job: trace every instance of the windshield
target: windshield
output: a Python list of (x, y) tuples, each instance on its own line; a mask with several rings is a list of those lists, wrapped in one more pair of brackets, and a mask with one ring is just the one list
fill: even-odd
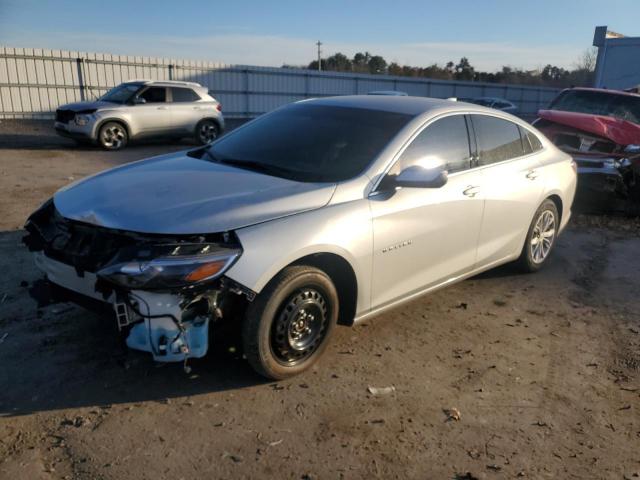
[(561, 94), (549, 107), (553, 110), (557, 110), (580, 113), (608, 116), (617, 118), (640, 124), (640, 97), (595, 91), (581, 90), (570, 90)]
[(126, 103), (141, 87), (141, 84), (122, 84), (110, 90), (98, 100), (108, 102), (122, 104)]
[(360, 174), (409, 120), (414, 117), (409, 115), (366, 109), (316, 105), (302, 103), (292, 105), (260, 118), (237, 131), (222, 138), (211, 146), (208, 152), (209, 159), (302, 182), (337, 182), (352, 178)]

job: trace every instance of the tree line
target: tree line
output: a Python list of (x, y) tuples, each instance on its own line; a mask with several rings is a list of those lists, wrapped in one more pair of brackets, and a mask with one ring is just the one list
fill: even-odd
[[(382, 56), (359, 52), (351, 58), (339, 52), (321, 60), (321, 70), (328, 71), (391, 75), (448, 80), (477, 81), (482, 82), (538, 85), (554, 87), (587, 86), (592, 86), (597, 49), (593, 48), (585, 51), (576, 61), (572, 69), (567, 69), (549, 64), (542, 68), (530, 70), (525, 70), (504, 65), (501, 70), (494, 72), (481, 71), (472, 66), (468, 58), (463, 56), (458, 63), (450, 61), (443, 65), (435, 63), (425, 67), (419, 67), (407, 65), (401, 65), (395, 62), (388, 63)], [(305, 68), (318, 70), (318, 60), (314, 60)], [(284, 65), (287, 68), (296, 68)]]

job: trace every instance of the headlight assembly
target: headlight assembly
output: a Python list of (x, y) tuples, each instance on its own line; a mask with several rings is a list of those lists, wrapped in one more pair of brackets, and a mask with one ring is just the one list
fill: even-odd
[(88, 115), (76, 115), (75, 118), (75, 123), (80, 126), (83, 126), (88, 124), (89, 122), (90, 116)]
[(139, 254), (134, 256), (133, 260), (117, 261), (97, 272), (97, 276), (105, 281), (131, 289), (154, 290), (189, 287), (210, 281), (219, 277), (235, 262), (242, 252), (240, 248), (229, 248), (214, 244), (178, 244), (174, 245), (163, 245), (145, 249), (141, 248)]

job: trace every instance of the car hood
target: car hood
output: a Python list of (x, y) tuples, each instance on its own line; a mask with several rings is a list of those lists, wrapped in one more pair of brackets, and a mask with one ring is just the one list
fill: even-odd
[(636, 144), (640, 143), (640, 125), (624, 120), (613, 117), (555, 110), (540, 110), (538, 116), (543, 119), (555, 123), (564, 125), (609, 139), (615, 143), (622, 145)]
[(297, 182), (191, 157), (185, 151), (133, 163), (103, 172), (61, 189), (54, 196), (54, 204), (60, 214), (69, 219), (115, 229), (144, 233), (173, 234), (196, 234), (222, 232), (322, 207), (330, 201), (336, 184)]
[(110, 108), (110, 109), (117, 108), (121, 107), (122, 105), (115, 103), (97, 100), (95, 101), (89, 101), (77, 102), (63, 105), (57, 108), (63, 110), (70, 110), (76, 112), (81, 112), (87, 110), (96, 110)]

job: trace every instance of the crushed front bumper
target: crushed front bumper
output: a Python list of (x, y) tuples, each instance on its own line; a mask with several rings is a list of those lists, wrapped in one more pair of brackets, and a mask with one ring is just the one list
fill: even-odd
[(84, 306), (92, 302), (95, 310), (99, 304), (102, 311), (114, 312), (119, 329), (129, 331), (125, 342), (129, 348), (151, 353), (157, 362), (180, 362), (190, 358), (201, 358), (207, 354), (211, 315), (193, 315), (183, 321), (185, 309), (199, 299), (188, 298), (176, 293), (159, 293), (136, 290), (118, 293), (114, 291), (109, 295), (96, 291), (97, 276), (90, 272), (83, 272), (82, 276), (78, 275), (75, 268), (48, 257), (42, 252), (34, 252), (34, 260), (36, 265), (45, 275), (47, 279), (55, 287), (62, 290), (61, 294), (69, 300)]
[(578, 156), (574, 155), (573, 157), (578, 166), (578, 186), (576, 194), (576, 201), (584, 206), (606, 208), (619, 199), (625, 196), (626, 185), (623, 173), (624, 169), (628, 167), (627, 161), (611, 157), (585, 156)]
[(94, 140), (94, 131), (93, 124), (90, 123), (83, 126), (78, 125), (72, 120), (66, 123), (57, 121), (54, 123), (54, 127), (57, 133), (63, 137), (81, 140)]
[(135, 275), (135, 269), (153, 262), (157, 244), (163, 245), (163, 251), (177, 252), (185, 246), (203, 245), (202, 250), (213, 249), (213, 259), (217, 247), (237, 251), (238, 244), (235, 235), (228, 233), (200, 235), (174, 235), (144, 234), (112, 229), (66, 219), (57, 212), (53, 201), (49, 201), (30, 216), (25, 226), (27, 234), (22, 240), (34, 255), (36, 266), (42, 271), (53, 290), (63, 294), (69, 300), (92, 309), (98, 303), (100, 311), (108, 310), (114, 316), (121, 331), (128, 335), (126, 343), (131, 348), (150, 352), (158, 362), (175, 362), (204, 356), (208, 349), (210, 325), (222, 319), (223, 311), (227, 317), (236, 313), (236, 308), (244, 308), (244, 300), (250, 298), (247, 290), (222, 275), (211, 276), (198, 283), (169, 285), (159, 282), (148, 289), (145, 282), (130, 285), (102, 275), (108, 265), (122, 265), (123, 270), (134, 264), (131, 275)]

